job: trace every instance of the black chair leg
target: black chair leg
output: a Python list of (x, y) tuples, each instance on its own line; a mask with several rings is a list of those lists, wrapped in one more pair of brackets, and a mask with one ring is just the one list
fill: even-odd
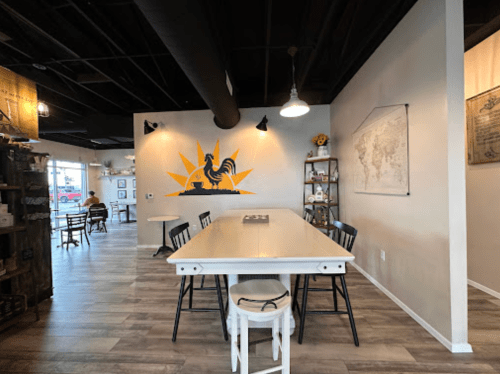
[(304, 277), (304, 284), (303, 295), (301, 315), (300, 327), (298, 341), (299, 344), (302, 344), (304, 329), (306, 313), (307, 301), (308, 289), (309, 283), (309, 279), (310, 275), (306, 274)]
[(205, 279), (205, 275), (202, 275), (200, 286), (200, 288), (203, 288)]
[(297, 276), (296, 274), (296, 279), (294, 291), (292, 306), (292, 311), (294, 311), (297, 303), (298, 294), (300, 278), (301, 276), (299, 273)]
[(190, 277), (189, 292), (189, 309), (192, 309), (193, 291), (194, 285), (193, 287), (194, 280), (194, 276), (191, 275)]
[(334, 309), (337, 313), (338, 309), (337, 295), (336, 280), (336, 276), (334, 275), (332, 275), (331, 279), (332, 283), (333, 295)]
[(218, 275), (214, 275), (216, 286), (218, 299), (220, 314), (222, 326), (223, 333), (225, 341), (228, 341), (228, 336), (226, 320), (224, 309), (224, 305), (222, 295), (220, 284), (219, 276)]
[(354, 342), (356, 346), (359, 346), (359, 343), (356, 329), (351, 307), (347, 289), (344, 275), (340, 275), (340, 278), (344, 295), (349, 318), (352, 332), (353, 334)]
[(107, 228), (105, 224), (105, 222), (103, 222), (103, 225), (105, 233), (107, 233)]
[[(83, 230), (85, 234), (85, 235), (88, 245), (90, 245), (90, 244), (87, 234), (85, 230)], [(83, 241), (82, 242), (83, 244)]]
[(71, 231), (68, 231), (67, 237), (66, 248), (68, 252), (69, 249), (69, 245), (71, 239), (72, 242), (72, 235)]
[(184, 295), (184, 290), (186, 278), (186, 276), (182, 276), (182, 278), (180, 288), (179, 296), (176, 314), (173, 334), (172, 341), (175, 342), (178, 329), (178, 326), (181, 312), (183, 295)]
[(226, 293), (226, 301), (225, 310), (227, 314), (229, 302), (229, 295), (228, 280), (227, 275), (224, 274), (223, 277)]

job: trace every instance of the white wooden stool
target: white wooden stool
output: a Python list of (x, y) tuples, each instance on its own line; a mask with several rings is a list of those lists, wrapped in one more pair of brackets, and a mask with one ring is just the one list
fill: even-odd
[[(272, 321), (272, 336), (273, 360), (278, 360), (280, 347), (282, 354), (281, 365), (252, 374), (265, 374), (280, 371), (284, 374), (290, 374), (290, 329), (291, 299), (289, 291), (280, 281), (272, 279), (255, 279), (233, 285), (229, 291), (231, 317), (231, 360), (233, 373), (237, 370), (238, 358), (240, 362), (240, 374), (248, 374), (248, 321), (265, 322)], [(240, 350), (237, 344), (238, 326), (240, 330)], [(279, 337), (280, 323), (281, 318), (282, 341)]]

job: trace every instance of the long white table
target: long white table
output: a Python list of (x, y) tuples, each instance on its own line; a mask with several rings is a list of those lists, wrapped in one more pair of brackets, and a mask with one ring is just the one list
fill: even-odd
[[(346, 263), (354, 260), (354, 256), (292, 211), (287, 209), (257, 209), (255, 210), (231, 210), (226, 212), (167, 259), (169, 263), (176, 264), (177, 275), (220, 274), (228, 274), (229, 287), (238, 282), (238, 274), (279, 274), (281, 282), (291, 291), (290, 274), (322, 273), (335, 274), (344, 274)], [(269, 223), (243, 223), (242, 218), (248, 214), (269, 214)], [(292, 333), (295, 324), (292, 319)], [(231, 326), (229, 317), (227, 326)]]

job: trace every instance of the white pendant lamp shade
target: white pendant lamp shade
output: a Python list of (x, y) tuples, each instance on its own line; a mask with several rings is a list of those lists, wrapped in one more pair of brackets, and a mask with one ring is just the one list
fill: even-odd
[(286, 103), (285, 103), (280, 111), (280, 115), (284, 117), (298, 117), (303, 115), (309, 112), (310, 108), (307, 103), (303, 101), (298, 98), (298, 93), (294, 84), (291, 91), (290, 100)]

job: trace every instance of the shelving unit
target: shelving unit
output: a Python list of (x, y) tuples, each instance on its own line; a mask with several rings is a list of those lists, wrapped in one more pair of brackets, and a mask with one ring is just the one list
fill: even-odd
[[(28, 150), (19, 148), (9, 145), (0, 145), (0, 183), (8, 183), (0, 187), (1, 202), (8, 205), (8, 210), (14, 218), (14, 225), (6, 227), (0, 227), (0, 256), (3, 260), (6, 273), (0, 276), (0, 303), (2, 310), (0, 310), (0, 331), (19, 321), (31, 305), (38, 321), (39, 317), (38, 305), (39, 295), (43, 299), (52, 296), (52, 280), (50, 234), (50, 219), (31, 220), (30, 216), (50, 212), (48, 204), (48, 181), (46, 172), (28, 170), (35, 155)], [(26, 196), (33, 197), (47, 197), (47, 204), (35, 205), (28, 205)]]
[[(325, 230), (328, 236), (333, 227), (330, 223), (333, 220), (339, 220), (339, 198), (338, 179), (332, 180), (336, 170), (338, 173), (338, 159), (329, 157), (331, 158), (318, 158), (306, 160), (304, 164), (304, 182), (303, 205), (306, 206), (312, 206), (312, 208), (316, 213), (315, 221), (313, 222), (313, 226), (320, 229)], [(315, 194), (315, 189), (316, 185), (326, 186), (329, 196), (328, 202), (311, 202), (307, 201), (307, 196)], [(317, 164), (325, 164), (326, 168), (323, 170), (327, 172), (324, 177), (328, 177), (328, 181), (316, 181), (310, 180), (309, 175), (310, 172), (316, 170), (315, 165)], [(322, 221), (318, 222), (317, 217), (318, 211), (317, 207), (327, 208)], [(331, 208), (334, 208), (333, 218), (331, 212)], [(332, 200), (332, 194), (336, 198)], [(335, 192), (331, 193), (334, 188)]]

